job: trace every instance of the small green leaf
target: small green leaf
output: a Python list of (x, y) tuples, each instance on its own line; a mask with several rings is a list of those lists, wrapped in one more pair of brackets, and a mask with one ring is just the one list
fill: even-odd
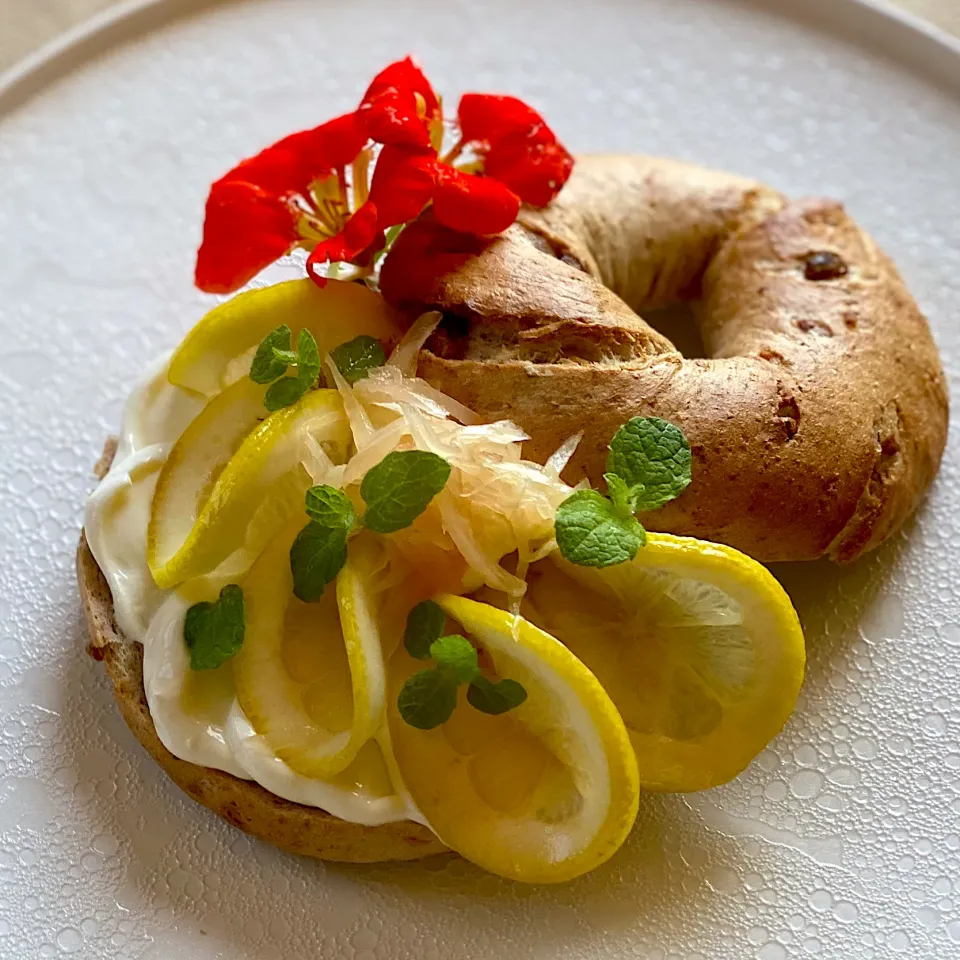
[(555, 521), (555, 535), (561, 554), (570, 562), (585, 566), (603, 567), (631, 560), (645, 541), (644, 529), (634, 517), (620, 517), (611, 502), (595, 491), (582, 489), (569, 496), (558, 508)]
[(331, 351), (330, 356), (347, 382), (352, 384), (365, 377), (370, 369), (383, 365), (387, 357), (380, 342), (372, 336), (360, 335), (354, 339), (342, 344)]
[(286, 349), (279, 349), (275, 347), (272, 352), (275, 359), (282, 362), (287, 366), (297, 364), (298, 355), (295, 351)]
[(504, 713), (522, 704), (527, 698), (527, 692), (520, 682), (508, 678), (494, 682), (481, 675), (473, 680), (467, 690), (467, 700), (476, 709), (486, 714), (497, 715)]
[(282, 324), (266, 336), (260, 344), (251, 363), (250, 377), (255, 383), (264, 384), (272, 382), (285, 373), (290, 361), (281, 359), (277, 356), (278, 352), (285, 351), (289, 354), (289, 350), (291, 342), (291, 331), (289, 326)]
[(691, 451), (683, 432), (677, 427), (663, 419), (637, 417), (630, 420), (619, 429), (611, 442), (606, 471), (619, 476), (631, 488), (635, 488), (635, 510), (653, 510), (676, 498), (691, 482)]
[(392, 452), (365, 474), (359, 491), (368, 508), (361, 521), (367, 528), (382, 534), (391, 533), (409, 526), (426, 508), (434, 496), (442, 490), (450, 475), (451, 467), (444, 459), (430, 452), (414, 450)]
[(415, 605), (408, 614), (404, 635), (404, 645), (408, 653), (416, 659), (426, 659), (430, 654), (430, 646), (441, 637), (447, 615), (440, 606), (431, 600), (425, 600)]
[(264, 399), (264, 405), (268, 411), (273, 412), (296, 403), (309, 389), (309, 385), (302, 382), (299, 377), (291, 377), (287, 376), (276, 381), (267, 389)]
[(430, 669), (415, 674), (406, 681), (398, 697), (397, 706), (402, 719), (408, 724), (422, 730), (430, 730), (442, 724), (448, 720), (456, 707), (458, 683), (440, 670)]
[(630, 488), (622, 478), (615, 474), (608, 473), (603, 475), (607, 485), (609, 498), (618, 516), (625, 518), (633, 516), (635, 509), (635, 500), (633, 493), (636, 488)]
[(312, 519), (298, 534), (290, 550), (290, 563), (293, 576), (295, 596), (303, 602), (315, 602), (321, 598), (327, 585), (334, 580), (346, 561), (348, 528), (341, 526), (328, 527)]
[(326, 485), (315, 485), (308, 490), (305, 497), (305, 509), (308, 516), (322, 525), (331, 528), (340, 526), (349, 531), (353, 527), (356, 517), (353, 505), (348, 496), (339, 489)]
[(184, 623), (184, 640), (190, 654), (190, 665), (192, 670), (208, 670), (215, 669), (234, 656), (241, 648), (245, 632), (243, 591), (237, 584), (229, 584), (220, 591), (218, 600), (214, 602), (201, 602), (193, 605), (187, 611)]
[(457, 634), (438, 638), (429, 648), (430, 655), (441, 670), (447, 673), (459, 683), (472, 681), (479, 673), (477, 649), (464, 637)]
[(383, 257), (389, 252), (397, 238), (408, 224), (404, 223), (392, 226), (387, 229), (384, 234), (384, 246), (373, 256), (373, 266), (376, 266)]
[(309, 330), (302, 328), (298, 336), (297, 345), (297, 379), (305, 384), (304, 391), (315, 386), (321, 367), (321, 360), (318, 347), (315, 338)]

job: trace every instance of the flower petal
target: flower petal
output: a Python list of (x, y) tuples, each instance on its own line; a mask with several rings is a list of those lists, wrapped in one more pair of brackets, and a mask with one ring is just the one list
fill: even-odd
[(203, 291), (213, 293), (229, 293), (244, 285), (265, 267), (290, 251), (298, 243), (297, 215), (283, 200), (251, 183), (222, 181), (213, 185), (207, 201), (202, 244), (198, 252), (195, 273), (195, 284)]
[(433, 208), (437, 221), (457, 231), (487, 235), (500, 233), (516, 220), (520, 205), (520, 198), (507, 187), (498, 181), (491, 178), (462, 173), (449, 165), (441, 164), (437, 167), (437, 184), (434, 194)]
[(484, 174), (503, 182), (524, 201), (536, 206), (546, 206), (565, 184), (573, 168), (574, 160), (536, 111), (517, 98), (484, 94), (466, 94), (461, 99), (458, 110), (458, 117), (464, 139), (477, 145), (480, 153), (485, 155)]
[(407, 57), (388, 66), (374, 78), (363, 97), (358, 112), (361, 122), (371, 138), (380, 143), (426, 147), (430, 145), (429, 126), (440, 114), (439, 101), (428, 80), (412, 58)]
[(490, 242), (487, 238), (455, 231), (438, 223), (427, 214), (424, 218), (413, 222), (400, 233), (383, 262), (380, 277), (380, 290), (387, 302), (397, 307), (414, 306), (420, 307), (439, 302), (439, 281), (447, 274), (451, 273), (480, 253)]
[(468, 93), (461, 98), (458, 108), (458, 120), (464, 140), (471, 142), (492, 144), (504, 137), (516, 135), (530, 136), (545, 135), (552, 140), (556, 139), (539, 113), (517, 98), (490, 94)]
[(378, 227), (378, 214), (376, 206), (368, 200), (347, 221), (340, 233), (317, 244), (309, 256), (306, 265), (308, 275), (321, 286), (325, 285), (326, 279), (314, 271), (315, 266), (326, 263), (345, 262), (352, 263), (369, 259), (378, 236), (382, 238), (382, 231)]
[(371, 185), (371, 200), (376, 204), (381, 227), (391, 226), (415, 219), (432, 197), (437, 175), (437, 162), (432, 152), (413, 150), (395, 146), (385, 146), (378, 156)]
[(275, 195), (305, 194), (312, 181), (352, 162), (367, 142), (366, 130), (358, 120), (356, 112), (351, 112), (312, 129), (289, 135), (254, 156), (243, 161), (220, 179), (219, 183), (238, 181), (247, 182)]
[(494, 142), (486, 157), (484, 171), (487, 176), (497, 179), (511, 189), (525, 202), (535, 206), (542, 207), (550, 203), (568, 180), (574, 165), (574, 159), (559, 142), (542, 142), (530, 137), (516, 135)]

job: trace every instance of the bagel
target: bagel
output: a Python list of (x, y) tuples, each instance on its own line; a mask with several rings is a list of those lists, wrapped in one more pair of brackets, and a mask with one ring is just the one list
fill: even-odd
[[(517, 223), (495, 240), (464, 237), (423, 219), (404, 230), (384, 265), (380, 289), (398, 307), (441, 310), (447, 319), (421, 355), (419, 375), (489, 420), (511, 419), (531, 436), (525, 455), (541, 460), (581, 430), (584, 436), (564, 478), (601, 483), (609, 442), (619, 425), (633, 416), (658, 416), (681, 426), (692, 444), (695, 481), (678, 499), (642, 519), (650, 529), (724, 542), (762, 561), (809, 560), (825, 555), (845, 563), (877, 547), (912, 515), (937, 470), (947, 436), (948, 404), (945, 377), (928, 325), (891, 261), (835, 200), (790, 201), (761, 183), (671, 160), (617, 156), (583, 156), (559, 196), (545, 209), (524, 208)], [(679, 301), (700, 301), (698, 323), (707, 359), (688, 359), (635, 313)]]
[[(82, 534), (77, 553), (77, 572), (80, 596), (89, 635), (88, 654), (105, 666), (119, 709), (130, 730), (165, 773), (188, 795), (239, 829), (292, 853), (333, 861), (364, 863), (417, 859), (448, 850), (428, 828), (406, 820), (371, 827), (343, 820), (317, 808), (301, 805), (274, 795), (253, 781), (242, 780), (225, 772), (187, 762), (174, 756), (160, 741), (144, 692), (142, 644), (127, 639), (117, 626), (110, 587)], [(102, 479), (113, 460), (117, 442), (111, 438), (95, 471)]]

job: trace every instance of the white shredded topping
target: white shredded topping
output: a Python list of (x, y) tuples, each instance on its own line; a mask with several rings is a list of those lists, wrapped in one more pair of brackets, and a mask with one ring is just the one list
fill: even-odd
[(523, 459), (520, 446), (529, 436), (510, 420), (482, 424), (472, 411), (414, 376), (419, 348), (439, 322), (440, 314), (430, 313), (419, 317), (385, 367), (375, 368), (351, 387), (328, 356), (326, 363), (333, 383), (340, 394), (353, 435), (355, 452), (346, 465), (335, 467), (317, 442), (304, 441), (304, 464), (316, 482), (328, 482), (343, 488), (360, 483), (366, 473), (392, 451), (415, 448), (440, 455), (452, 466), (451, 479), (413, 526), (384, 539), (384, 550), (406, 562), (389, 565), (395, 577), (407, 576), (418, 558), (432, 558), (437, 570), (459, 577), (458, 562), (467, 565), (463, 583), (506, 593), (508, 610), (517, 615), (525, 592), (528, 568), (555, 549), (554, 519), (558, 505), (575, 490), (560, 479), (560, 474), (575, 452), (582, 435), (568, 438), (543, 466)]
[(421, 349), (426, 341), (436, 329), (442, 319), (442, 314), (438, 311), (430, 311), (423, 314), (412, 324), (391, 355), (387, 362), (387, 366), (398, 368), (403, 375), (411, 378), (416, 376), (418, 356)]
[(544, 470), (549, 476), (558, 478), (573, 456), (583, 437), (583, 431), (580, 431), (567, 439), (547, 460), (544, 466)]
[(353, 436), (355, 445), (359, 449), (368, 442), (374, 430), (369, 417), (348, 383), (343, 377), (330, 355), (325, 358), (326, 365), (333, 382), (341, 397)]

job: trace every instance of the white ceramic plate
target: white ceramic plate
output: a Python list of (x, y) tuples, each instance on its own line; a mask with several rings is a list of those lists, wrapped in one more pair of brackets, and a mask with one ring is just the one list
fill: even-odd
[(778, 570), (804, 617), (810, 653), (809, 674), (795, 720), (739, 781), (704, 795), (645, 798), (633, 838), (605, 869), (561, 888), (531, 889), (500, 881), (457, 860), (365, 868), (324, 865), (288, 856), (246, 838), (182, 796), (146, 757), (117, 714), (102, 671), (85, 657), (72, 557), (92, 465), (137, 372), (195, 321), (206, 301), (190, 285), (207, 185), (234, 161), (287, 132), (317, 123), (351, 106), (374, 70), (395, 56), (414, 50), (448, 98), (466, 88), (515, 92), (539, 106), (572, 149), (667, 153), (758, 176), (791, 193), (841, 196), (897, 259), (933, 324), (956, 390), (960, 356), (960, 52), (944, 38), (850, 0), (748, 4), (716, 0), (385, 0), (252, 0), (234, 3), (154, 2), (43, 55), (0, 86), (0, 769), (0, 953), (3, 957), (304, 958), (477, 958), (852, 958), (960, 956), (960, 464), (954, 431), (943, 471), (922, 514), (894, 543), (848, 570), (822, 563)]

